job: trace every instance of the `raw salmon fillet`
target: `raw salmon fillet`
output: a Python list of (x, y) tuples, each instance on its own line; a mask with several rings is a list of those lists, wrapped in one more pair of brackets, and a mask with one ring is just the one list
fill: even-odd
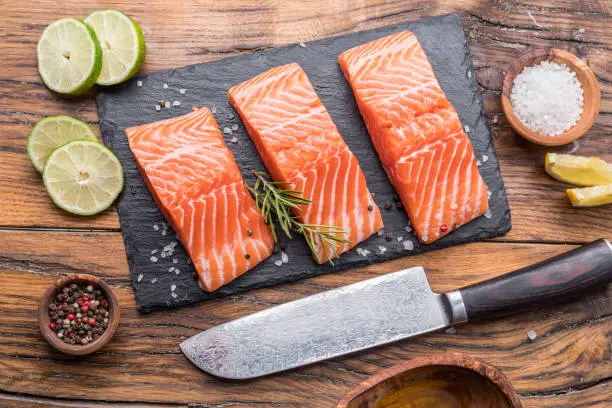
[[(274, 180), (291, 183), (294, 189), (302, 192), (304, 197), (312, 201), (294, 213), (305, 224), (331, 225), (341, 228), (346, 234), (336, 234), (350, 241), (337, 249), (338, 255), (364, 240), (383, 227), (381, 215), (367, 187), (365, 178), (355, 157), (349, 149), (312, 86), (306, 74), (298, 64), (293, 63), (274, 68), (230, 89), (229, 96), (231, 103), (239, 113), (264, 163)], [(333, 254), (329, 247), (319, 245), (314, 256), (319, 264), (328, 261)]]
[(274, 242), (270, 229), (265, 223), (244, 183), (232, 153), (226, 146), (215, 119), (208, 109), (202, 108), (183, 116), (125, 129), (128, 141), (143, 176), (163, 215), (173, 228), (190, 256), (197, 272), (202, 289), (211, 292), (241, 275), (271, 255)]
[(478, 170), (471, 143), (463, 130), (457, 113), (446, 97), (421, 46), (412, 32), (404, 31), (371, 42), (346, 51), (339, 58), (340, 66), (352, 88), (365, 123), (388, 176), (408, 213), (419, 240), (424, 243), (431, 243), (486, 212), (488, 205), (488, 190)]

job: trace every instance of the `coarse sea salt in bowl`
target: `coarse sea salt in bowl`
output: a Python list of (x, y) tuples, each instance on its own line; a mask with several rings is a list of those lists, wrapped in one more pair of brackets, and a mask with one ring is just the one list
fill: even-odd
[[(555, 146), (567, 144), (583, 136), (592, 126), (599, 112), (601, 100), (599, 85), (590, 67), (578, 57), (566, 51), (550, 48), (529, 50), (514, 61), (504, 76), (501, 99), (503, 111), (512, 127), (523, 137), (540, 145)], [(521, 89), (513, 90), (517, 77), (524, 72), (518, 80)], [(581, 88), (577, 89), (576, 78)], [(528, 71), (523, 71), (530, 66)]]

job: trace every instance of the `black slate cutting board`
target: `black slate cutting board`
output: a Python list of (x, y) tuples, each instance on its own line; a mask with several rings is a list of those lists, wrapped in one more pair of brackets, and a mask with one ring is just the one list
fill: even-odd
[[(459, 14), (450, 14), (312, 42), (137, 77), (119, 86), (99, 89), (97, 102), (104, 143), (115, 152), (124, 167), (125, 188), (118, 202), (118, 211), (139, 311), (145, 312), (184, 305), (199, 301), (365, 265), (505, 234), (511, 227), (509, 207), (481, 100)], [(127, 127), (185, 114), (194, 106), (207, 106), (212, 110), (247, 182), (252, 183), (251, 170), (264, 168), (238, 116), (228, 103), (227, 92), (229, 88), (270, 68), (295, 61), (304, 69), (347, 143), (357, 157), (366, 176), (369, 188), (381, 210), (385, 226), (384, 233), (392, 233), (392, 241), (387, 241), (384, 236), (376, 235), (341, 256), (333, 265), (316, 265), (303, 239), (286, 240), (288, 262), (280, 266), (281, 252), (277, 253), (241, 277), (211, 294), (201, 291), (193, 275), (193, 268), (185, 251), (163, 219), (139, 173), (124, 133)], [(337, 62), (338, 55), (350, 48), (401, 30), (413, 30), (422, 45), (447, 96), (456, 109), (473, 144), (476, 156), (481, 164), (480, 171), (490, 191), (490, 212), (433, 244), (421, 245), (410, 228), (407, 214), (402, 210), (385, 210), (384, 203), (393, 201), (394, 191), (387, 178), (368, 135), (349, 86), (342, 74)], [(169, 101), (173, 106), (156, 111), (159, 100)]]

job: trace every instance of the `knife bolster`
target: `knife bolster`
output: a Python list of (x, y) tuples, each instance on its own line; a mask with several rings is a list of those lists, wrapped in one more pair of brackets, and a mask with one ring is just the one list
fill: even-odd
[(468, 321), (468, 317), (467, 313), (461, 292), (459, 290), (455, 290), (444, 294), (450, 311), (451, 319), (451, 324), (455, 324), (464, 323)]

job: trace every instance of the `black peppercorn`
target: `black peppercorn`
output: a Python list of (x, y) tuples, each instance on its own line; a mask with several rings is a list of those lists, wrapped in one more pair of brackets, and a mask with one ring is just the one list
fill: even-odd
[(248, 236), (252, 236), (253, 235), (253, 231), (249, 229), (247, 229), (246, 232)]
[(372, 205), (368, 205), (367, 209), (369, 210), (367, 211), (373, 211), (373, 206)]
[(246, 253), (248, 254), (245, 254), (245, 258), (248, 260), (250, 258), (250, 254)]
[(392, 233), (388, 233), (385, 235), (385, 239), (388, 241), (391, 241), (393, 237)]
[(386, 203), (385, 201), (384, 207), (385, 205), (385, 209), (390, 210), (392, 207), (392, 203), (387, 201)]

